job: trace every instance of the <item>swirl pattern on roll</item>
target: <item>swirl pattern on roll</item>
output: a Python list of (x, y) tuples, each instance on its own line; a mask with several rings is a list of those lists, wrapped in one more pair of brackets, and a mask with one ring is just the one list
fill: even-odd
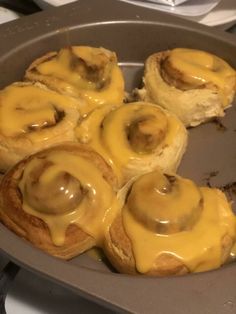
[(186, 126), (195, 126), (208, 120), (215, 117), (223, 117), (225, 109), (231, 105), (235, 94), (236, 78), (236, 72), (227, 62), (212, 54), (203, 51), (191, 49), (176, 48), (172, 50), (155, 53), (148, 57), (145, 63), (144, 84), (144, 88), (138, 91), (139, 98), (144, 100), (153, 102), (169, 110), (177, 115)]
[(98, 106), (103, 105), (112, 105), (122, 103), (124, 98), (124, 81), (122, 73), (117, 63), (117, 58), (115, 53), (103, 48), (97, 48), (85, 46), (71, 46), (73, 47), (63, 48), (58, 52), (51, 52), (33, 62), (26, 71), (25, 77), (27, 80), (38, 81), (43, 83), (50, 88), (60, 93), (74, 97), (83, 99), (85, 102), (82, 108), (82, 115), (86, 114)]
[(116, 178), (109, 166), (97, 153), (85, 146), (71, 143), (50, 148), (29, 157), (19, 163), (5, 175), (1, 183), (1, 196), (0, 217), (3, 223), (15, 232), (43, 250), (55, 256), (65, 259), (73, 257), (94, 246), (102, 246), (104, 230), (109, 223), (109, 219), (113, 219), (112, 213), (116, 204)]
[(219, 268), (229, 257), (236, 236), (235, 223), (235, 218), (230, 205), (225, 196), (220, 190), (197, 186), (194, 182), (176, 175), (164, 174), (159, 171), (155, 171), (139, 177), (123, 191), (124, 205), (120, 215), (118, 215), (111, 226), (105, 242), (105, 251), (112, 264), (121, 272), (133, 274), (144, 274), (154, 276), (178, 275), (190, 272), (199, 272)]
[(174, 115), (155, 105), (143, 102), (138, 102), (121, 106), (110, 111), (104, 107), (95, 110), (82, 121), (78, 126), (76, 130), (76, 135), (79, 141), (86, 143), (99, 152), (114, 168), (120, 179), (120, 186), (133, 177), (142, 173), (158, 168), (164, 171), (176, 171), (186, 147), (187, 139), (187, 132), (184, 126)]
[(74, 129), (80, 116), (79, 112), (80, 102), (72, 98), (58, 94), (48, 89), (41, 84), (22, 83), (21, 82), (10, 85), (0, 92), (0, 170), (5, 171), (26, 156), (56, 144), (75, 140)]

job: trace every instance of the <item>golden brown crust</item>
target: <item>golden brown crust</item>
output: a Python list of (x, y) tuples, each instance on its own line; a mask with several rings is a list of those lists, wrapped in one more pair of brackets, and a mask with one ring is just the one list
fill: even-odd
[(73, 224), (69, 225), (66, 231), (64, 244), (60, 246), (56, 246), (52, 241), (49, 229), (46, 223), (40, 218), (30, 215), (22, 209), (22, 197), (18, 185), (20, 179), (27, 163), (36, 156), (40, 157), (51, 151), (56, 150), (73, 151), (77, 153), (81, 156), (94, 162), (98, 168), (102, 171), (106, 180), (111, 184), (116, 183), (116, 179), (109, 167), (101, 157), (93, 151), (84, 145), (78, 145), (71, 143), (60, 145), (60, 146), (50, 148), (29, 157), (20, 162), (3, 177), (0, 187), (0, 220), (10, 229), (21, 237), (26, 239), (36, 246), (54, 256), (67, 260), (95, 246), (96, 240), (85, 232), (79, 227)]
[[(119, 272), (129, 274), (136, 275), (141, 274), (136, 270), (135, 259), (132, 250), (132, 244), (125, 231), (122, 220), (122, 216), (120, 215), (113, 222), (105, 239), (104, 246), (105, 253), (111, 263)], [(149, 272), (145, 273), (145, 275), (150, 276), (161, 276), (178, 275), (182, 275), (188, 273), (189, 271), (185, 265), (178, 259), (174, 256), (169, 254), (163, 253), (156, 259), (152, 268)]]
[(105, 254), (111, 263), (119, 272), (129, 274), (133, 274), (133, 275), (137, 274), (134, 257), (132, 251), (132, 245), (128, 237), (125, 232), (122, 221), (122, 217), (120, 214), (114, 221), (109, 229), (109, 232), (106, 234), (104, 242), (104, 248)]

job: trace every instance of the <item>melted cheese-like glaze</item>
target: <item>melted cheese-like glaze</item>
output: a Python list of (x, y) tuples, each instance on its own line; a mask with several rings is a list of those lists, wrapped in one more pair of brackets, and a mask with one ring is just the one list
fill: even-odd
[[(82, 199), (74, 209), (68, 211), (67, 205), (70, 201), (65, 194), (65, 204), (64, 211), (57, 215), (48, 213), (44, 210), (39, 211), (29, 205), (30, 201), (30, 191), (26, 190), (27, 183), (27, 179), (35, 167), (40, 166), (41, 160), (37, 158), (30, 161), (24, 171), (23, 176), (19, 184), (19, 187), (23, 196), (23, 203), (22, 207), (26, 212), (43, 220), (48, 225), (53, 243), (59, 246), (64, 243), (66, 230), (70, 224), (77, 224), (82, 230), (96, 239), (98, 245), (101, 245), (103, 235), (113, 219), (116, 212), (117, 205), (115, 195), (113, 189), (103, 177), (103, 173), (91, 162), (75, 154), (61, 151), (55, 151), (47, 155), (47, 162), (52, 164), (47, 170), (43, 172), (42, 177), (39, 177), (39, 185), (46, 185), (45, 193), (49, 193), (50, 183), (52, 189), (58, 174), (62, 173), (66, 173), (74, 177), (79, 181), (85, 192)], [(61, 198), (55, 198), (54, 202), (60, 206)], [(67, 196), (72, 195), (69, 192)]]
[[(187, 133), (181, 122), (173, 115), (171, 115), (157, 106), (152, 104), (139, 102), (140, 103), (132, 103), (115, 108), (111, 110), (105, 106), (98, 108), (81, 121), (76, 129), (76, 135), (79, 141), (87, 144), (100, 153), (111, 166), (116, 174), (120, 183), (123, 180), (127, 169), (127, 177), (129, 178), (142, 172), (149, 171), (158, 166), (162, 167), (167, 171), (174, 171), (176, 166), (175, 158), (184, 147), (187, 140)], [(135, 151), (132, 146), (128, 134), (132, 124), (142, 119), (151, 120), (155, 133), (157, 130), (157, 141), (160, 134), (160, 141), (157, 142), (154, 149), (148, 152)], [(168, 154), (172, 154), (171, 149), (177, 152), (170, 161)], [(129, 169), (133, 172), (129, 173)], [(146, 141), (149, 141), (147, 136)]]
[(77, 109), (78, 105), (77, 102), (67, 97), (45, 89), (32, 85), (25, 85), (21, 86), (17, 85), (11, 85), (3, 90), (0, 95), (0, 131), (3, 135), (11, 137), (18, 136), (28, 133), (29, 138), (36, 139), (42, 141), (47, 140), (48, 136), (47, 132), (32, 132), (33, 129), (38, 130), (42, 129), (46, 130), (46, 128), (57, 124), (56, 117), (58, 111), (65, 111), (69, 108)]
[[(222, 192), (216, 189), (204, 188), (199, 188), (203, 198), (203, 208), (201, 214), (190, 230), (177, 232), (170, 234), (164, 234), (156, 233), (149, 229), (146, 224), (137, 220), (127, 204), (123, 207), (123, 221), (126, 232), (132, 243), (132, 247), (137, 269), (140, 273), (145, 273), (149, 271), (154, 267), (155, 261), (162, 253), (168, 253), (173, 255), (183, 262), (191, 272), (198, 272), (218, 268), (222, 263), (222, 240), (225, 235), (229, 235), (233, 240), (235, 237), (235, 219), (229, 204)], [(146, 207), (146, 212), (150, 208), (157, 206), (157, 215), (161, 208), (156, 204), (160, 198), (157, 192), (156, 198), (148, 198), (140, 185), (136, 193), (140, 193), (145, 201)], [(170, 198), (170, 205), (174, 207), (176, 202), (181, 202), (177, 192)], [(193, 190), (187, 188), (185, 193), (190, 200)], [(179, 204), (176, 214), (176, 219), (181, 213), (181, 204)], [(167, 193), (163, 198), (167, 203), (169, 198)], [(184, 197), (182, 197), (182, 201), (183, 209), (185, 206)], [(173, 218), (174, 212), (171, 213)], [(153, 189), (153, 186), (148, 187)]]
[(103, 126), (103, 139), (105, 147), (108, 147), (110, 153), (112, 157), (119, 164), (120, 168), (125, 167), (129, 161), (149, 160), (150, 155), (154, 155), (152, 151), (150, 154), (135, 152), (131, 147), (127, 135), (127, 127), (134, 121), (140, 118), (147, 116), (151, 116), (157, 119), (157, 120), (162, 119), (167, 120), (167, 127), (163, 129), (164, 136), (163, 140), (159, 144), (154, 151), (157, 156), (166, 147), (172, 144), (175, 137), (181, 128), (180, 122), (173, 116), (168, 115), (164, 113), (161, 109), (154, 105), (140, 105), (133, 103), (119, 108), (113, 111), (104, 119)]
[(181, 73), (181, 78), (186, 82), (195, 87), (210, 83), (218, 87), (224, 105), (227, 106), (227, 96), (232, 84), (228, 85), (227, 80), (231, 78), (235, 78), (236, 74), (234, 69), (226, 62), (220, 58), (216, 56), (206, 52), (197, 50), (190, 49), (176, 48), (171, 51), (168, 59), (171, 65), (175, 71)]
[(195, 184), (190, 180), (177, 177), (170, 175), (164, 175), (158, 171), (154, 171), (154, 172), (144, 175), (135, 182), (132, 187), (132, 193), (129, 194), (127, 201), (127, 205), (134, 216), (138, 220), (145, 223), (146, 227), (152, 230), (156, 233), (163, 234), (169, 234), (189, 230), (193, 227), (201, 214), (202, 210), (202, 196), (201, 192)]
[[(106, 104), (115, 104), (122, 103), (124, 98), (124, 81), (122, 73), (115, 60), (109, 60), (107, 50), (100, 48), (95, 48), (80, 46), (82, 47), (71, 47), (71, 49), (61, 49), (57, 56), (48, 61), (43, 62), (36, 67), (37, 70), (41, 75), (58, 78), (62, 81), (55, 84), (59, 86), (63, 81), (62, 90), (65, 92), (73, 96), (78, 96), (83, 98), (87, 104), (82, 113), (83, 115), (94, 109), (96, 106)], [(103, 54), (108, 58), (101, 66), (109, 66), (109, 77), (104, 78), (105, 82), (101, 77), (102, 82), (95, 82), (85, 78), (81, 75), (80, 70), (72, 66), (73, 58), (83, 59), (88, 66), (96, 64), (96, 57), (99, 61), (99, 55)], [(103, 88), (98, 86), (104, 83)], [(73, 52), (72, 56), (71, 50)]]
[(85, 117), (77, 127), (75, 131), (76, 136), (80, 143), (89, 145), (91, 147), (100, 154), (113, 169), (117, 176), (119, 181), (122, 175), (121, 170), (116, 164), (109, 153), (109, 149), (106, 148), (103, 143), (103, 137), (101, 133), (102, 132), (101, 128), (104, 118), (112, 109), (107, 106), (101, 106), (101, 107), (94, 109), (90, 114)]
[(37, 71), (41, 74), (59, 78), (73, 85), (76, 84), (79, 88), (91, 90), (96, 88), (96, 84), (90, 81), (88, 81), (82, 78), (79, 73), (72, 70), (70, 65), (71, 59), (71, 55), (70, 51), (66, 49), (62, 49), (58, 55), (57, 58), (53, 58), (53, 59), (42, 63), (37, 66)]

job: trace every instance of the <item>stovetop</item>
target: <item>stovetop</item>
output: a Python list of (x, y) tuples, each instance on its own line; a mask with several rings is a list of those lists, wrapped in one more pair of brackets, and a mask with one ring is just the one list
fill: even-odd
[(87, 314), (95, 313), (102, 314), (109, 314), (114, 313), (109, 310), (104, 308), (101, 306), (84, 299), (67, 289), (37, 275), (23, 269), (11, 262), (1, 255), (0, 256), (0, 314), (63, 314), (67, 313), (72, 314), (76, 314), (80, 313)]

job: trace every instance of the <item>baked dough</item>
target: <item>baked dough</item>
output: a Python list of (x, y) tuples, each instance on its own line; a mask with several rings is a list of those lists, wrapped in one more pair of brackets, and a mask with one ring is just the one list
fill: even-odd
[(156, 103), (174, 113), (179, 117), (186, 126), (196, 126), (212, 118), (224, 116), (224, 110), (230, 106), (233, 100), (235, 94), (236, 80), (236, 71), (222, 59), (209, 53), (202, 51), (190, 49), (176, 48), (176, 49), (155, 53), (148, 57), (145, 63), (145, 71), (143, 81), (145, 86), (140, 90), (136, 90), (139, 99)]
[(220, 190), (197, 186), (191, 181), (172, 174), (162, 174), (159, 170), (143, 175), (126, 186), (121, 194), (124, 204), (121, 212), (117, 215), (105, 237), (104, 246), (105, 254), (119, 272), (130, 274), (143, 274), (153, 276), (179, 275), (191, 272), (200, 272), (220, 267), (228, 258), (236, 236), (235, 225), (235, 218), (230, 205), (225, 196)]
[(185, 151), (187, 140), (187, 132), (180, 120), (170, 113), (158, 106), (144, 102), (128, 103), (112, 110), (105, 107), (98, 108), (85, 118), (79, 124), (76, 130), (76, 135), (79, 141), (83, 143), (87, 143), (101, 154), (113, 168), (120, 180), (120, 187), (133, 177), (152, 170), (158, 168), (164, 171), (176, 171), (178, 166)]
[(107, 105), (122, 104), (124, 97), (124, 81), (122, 73), (117, 63), (117, 58), (115, 53), (106, 49), (84, 46), (74, 46), (63, 48), (56, 52), (50, 52), (34, 61), (26, 71), (25, 78), (32, 81), (40, 81), (52, 89), (60, 93), (85, 100), (85, 104), (82, 109), (82, 115), (86, 114), (98, 106), (103, 105)]
[(52, 255), (64, 259), (69, 259), (95, 246), (101, 245), (104, 232), (105, 216), (116, 199), (116, 192), (117, 180), (109, 166), (99, 155), (84, 145), (70, 143), (53, 147), (30, 156), (17, 164), (2, 178), (0, 189), (0, 220), (15, 233), (29, 241), (34, 245)]
[(43, 149), (67, 141), (75, 141), (74, 129), (80, 116), (79, 112), (80, 102), (70, 97), (62, 95), (50, 90), (40, 83), (35, 84), (29, 83), (17, 82), (0, 91), (0, 171), (4, 172), (11, 167), (17, 162), (27, 156)]

